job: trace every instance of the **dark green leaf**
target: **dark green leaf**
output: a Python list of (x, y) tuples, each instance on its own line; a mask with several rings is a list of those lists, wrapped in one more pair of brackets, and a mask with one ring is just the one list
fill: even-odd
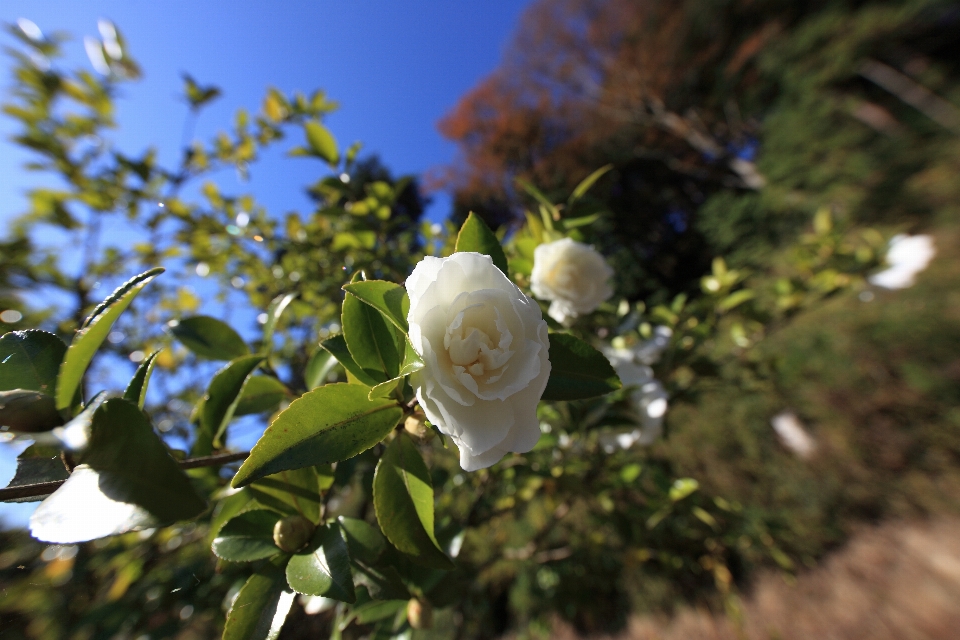
[(313, 153), (332, 165), (336, 165), (339, 161), (339, 152), (336, 140), (327, 128), (317, 121), (307, 121), (304, 125), (307, 141)]
[(258, 375), (248, 378), (234, 412), (234, 416), (238, 416), (275, 411), (281, 401), (291, 395), (286, 386), (274, 377)]
[(225, 523), (246, 509), (250, 508), (253, 498), (252, 493), (245, 489), (244, 490), (236, 491), (220, 499), (217, 503), (210, 521), (207, 537), (208, 544), (212, 544), (220, 529)]
[(38, 330), (27, 330), (10, 332), (0, 337), (0, 390), (24, 389), (42, 392), (52, 397), (55, 393), (56, 381), (60, 366), (67, 349), (62, 340), (53, 334)]
[(355, 560), (370, 564), (375, 563), (383, 552), (386, 542), (380, 531), (375, 527), (362, 520), (340, 516), (339, 521), (347, 543), (351, 558)]
[(53, 397), (37, 391), (18, 389), (6, 391), (0, 391), (0, 426), (7, 430), (22, 433), (35, 433), (48, 431), (63, 424), (63, 420), (56, 408)]
[(396, 616), (396, 614), (407, 606), (408, 600), (377, 600), (366, 603), (352, 610), (352, 614), (355, 620), (360, 624), (368, 624)]
[(380, 383), (377, 380), (366, 373), (356, 362), (350, 353), (344, 336), (341, 334), (330, 338), (322, 342), (320, 346), (334, 357), (346, 370), (350, 374), (361, 383), (371, 387)]
[(78, 458), (79, 463), (65, 483), (39, 506), (30, 521), (31, 533), (39, 540), (63, 544), (81, 542), (144, 527), (156, 526), (194, 517), (205, 509), (205, 502), (194, 490), (189, 480), (152, 429), (146, 417), (135, 404), (121, 398), (112, 398), (103, 402), (93, 413), (89, 445)]
[(355, 583), (366, 588), (372, 598), (376, 600), (399, 599), (405, 599), (411, 597), (409, 592), (396, 568), (383, 562), (375, 564), (353, 558)]
[(247, 581), (238, 594), (228, 614), (223, 634), (222, 640), (276, 640), (296, 595), (287, 589), (284, 576), (284, 567), (287, 557), (278, 557), (263, 564)]
[(413, 441), (403, 433), (399, 434), (387, 447), (376, 468), (373, 484), (374, 504), (378, 521), (385, 536), (396, 548), (421, 564), (435, 568), (452, 569), (454, 565), (441, 549), (434, 535), (434, 494), (428, 470)]
[(350, 293), (346, 293), (343, 302), (341, 323), (344, 337), (351, 355), (356, 363), (371, 378), (379, 384), (397, 376), (400, 366), (399, 342), (396, 329), (385, 321), (383, 315), (369, 305), (362, 302)]
[(481, 218), (471, 211), (459, 232), (456, 243), (455, 252), (476, 252), (490, 256), (497, 267), (505, 274), (509, 276), (508, 263), (500, 242), (495, 235)]
[(409, 309), (409, 299), (404, 287), (391, 282), (376, 280), (351, 283), (343, 286), (343, 289), (377, 310), (388, 320), (406, 334), (408, 330), (407, 316)]
[(549, 355), (551, 371), (547, 386), (542, 397), (543, 400), (572, 400), (592, 398), (617, 390), (621, 387), (620, 381), (606, 357), (587, 343), (569, 334), (557, 333), (549, 333), (550, 344)]
[[(233, 416), (248, 377), (263, 362), (264, 356), (256, 354), (241, 357), (229, 363), (217, 372), (212, 379), (203, 400), (203, 404), (200, 415), (200, 423), (197, 439), (198, 443), (210, 441), (213, 447), (219, 446), (228, 424)], [(195, 446), (195, 452), (205, 456), (209, 451), (202, 452)]]
[(97, 307), (75, 335), (67, 351), (59, 372), (55, 397), (58, 410), (70, 407), (85, 372), (99, 347), (106, 338), (113, 324), (141, 290), (158, 275), (163, 272), (164, 268), (155, 268), (133, 278), (120, 286), (102, 303)]
[(257, 479), (280, 471), (347, 459), (371, 447), (385, 437), (401, 419), (403, 410), (392, 400), (368, 400), (368, 387), (352, 384), (333, 384), (320, 387), (303, 395), (277, 416), (257, 443), (233, 480), (233, 486), (241, 486)]
[[(17, 456), (17, 466), (15, 474), (8, 486), (12, 487), (47, 482), (65, 480), (69, 475), (60, 456), (60, 450), (56, 447), (33, 444), (26, 449)], [(42, 500), (47, 496), (34, 496), (30, 497), (7, 500), (5, 502), (33, 502)]]
[(286, 575), (289, 586), (299, 593), (318, 596), (323, 596), (349, 603), (353, 603), (356, 599), (347, 546), (341, 534), (340, 527), (337, 523), (331, 523), (324, 526), (318, 527), (308, 547), (292, 556), (286, 568)]
[(221, 529), (211, 546), (213, 553), (219, 558), (234, 562), (246, 562), (266, 558), (281, 552), (272, 539), (274, 527), (280, 517), (276, 512), (260, 509), (254, 509), (240, 514), (228, 521)]
[(140, 408), (143, 408), (146, 397), (147, 388), (157, 357), (163, 349), (156, 351), (147, 357), (138, 367), (133, 377), (129, 383), (124, 393), (124, 398), (133, 402), (137, 403)]
[(199, 315), (181, 319), (175, 324), (171, 323), (170, 332), (191, 351), (198, 356), (214, 360), (232, 360), (249, 354), (250, 350), (244, 341), (237, 332), (224, 322), (212, 317)]
[[(308, 363), (304, 375), (305, 383), (308, 390), (314, 389), (325, 384), (330, 373), (338, 363), (337, 359), (331, 352), (322, 348), (313, 353)], [(344, 342), (343, 347), (344, 352), (349, 353)]]
[(273, 335), (275, 331), (277, 323), (280, 317), (289, 304), (296, 298), (297, 293), (288, 293), (276, 297), (271, 303), (266, 312), (267, 319), (263, 328), (263, 344), (261, 351), (268, 354), (272, 349), (273, 343)]
[(284, 471), (258, 480), (248, 487), (259, 503), (289, 515), (298, 514), (316, 524), (320, 522), (322, 492), (321, 480), (315, 468), (309, 467)]

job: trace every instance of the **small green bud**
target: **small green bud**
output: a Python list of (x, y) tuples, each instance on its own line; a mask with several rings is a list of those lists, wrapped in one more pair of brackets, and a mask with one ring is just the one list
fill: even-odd
[(275, 543), (281, 550), (291, 553), (298, 551), (308, 544), (315, 530), (315, 525), (304, 517), (297, 515), (286, 517), (278, 521), (274, 527), (273, 538)]

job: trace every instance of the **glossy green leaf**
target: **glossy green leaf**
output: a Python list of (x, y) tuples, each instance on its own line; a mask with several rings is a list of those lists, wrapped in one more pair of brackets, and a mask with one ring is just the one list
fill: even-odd
[[(305, 384), (308, 390), (314, 389), (326, 383), (329, 375), (337, 365), (338, 361), (331, 352), (321, 348), (312, 355), (307, 364), (304, 375)], [(344, 341), (343, 350), (349, 354)]]
[(317, 525), (320, 521), (322, 497), (321, 493), (326, 487), (322, 486), (322, 481), (315, 468), (310, 466), (297, 469), (287, 470), (260, 479), (249, 485), (249, 489), (258, 502), (288, 515), (301, 515)]
[(428, 470), (413, 441), (403, 433), (399, 434), (387, 447), (376, 468), (373, 484), (374, 504), (378, 521), (385, 536), (396, 548), (421, 564), (438, 569), (453, 569), (453, 563), (443, 552), (434, 535), (434, 494)]
[(400, 346), (396, 330), (379, 312), (350, 293), (346, 293), (343, 302), (341, 323), (344, 337), (351, 355), (359, 367), (378, 384), (397, 376), (399, 372), (401, 357), (399, 353)]
[(61, 363), (68, 348), (56, 335), (38, 330), (10, 331), (0, 338), (0, 390), (20, 389), (38, 391), (53, 397), (55, 393), (56, 381)]
[(369, 391), (368, 398), (372, 400), (378, 398), (384, 398), (391, 397), (396, 389), (398, 388), (403, 381), (403, 377), (396, 377), (374, 386)]
[(405, 345), (404, 359), (401, 365), (399, 375), (404, 376), (409, 375), (424, 368), (424, 363), (421, 357), (417, 354), (409, 340), (405, 340)]
[(93, 413), (88, 447), (78, 456), (78, 465), (65, 483), (39, 506), (30, 521), (31, 534), (39, 540), (64, 544), (81, 542), (139, 528), (156, 526), (195, 517), (206, 508), (205, 502), (192, 487), (190, 481), (153, 430), (143, 412), (133, 403), (121, 398), (112, 398), (104, 401)]
[(481, 218), (471, 211), (463, 224), (458, 235), (455, 248), (455, 252), (476, 252), (490, 256), (497, 267), (505, 274), (509, 276), (508, 263), (502, 247), (496, 236)]
[(164, 268), (155, 268), (139, 275), (122, 284), (102, 303), (97, 307), (75, 335), (60, 367), (56, 385), (56, 404), (58, 409), (70, 408), (85, 372), (96, 352), (106, 338), (113, 324), (141, 290), (158, 275), (163, 272)]
[(292, 556), (286, 566), (286, 575), (289, 586), (299, 593), (308, 595), (323, 596), (349, 603), (355, 602), (356, 598), (348, 551), (340, 530), (339, 524), (334, 522), (324, 526), (318, 527), (308, 547)]
[(305, 132), (309, 146), (313, 153), (332, 165), (336, 165), (339, 161), (339, 152), (337, 143), (334, 137), (326, 127), (317, 121), (307, 121), (304, 125)]
[(21, 433), (35, 433), (48, 431), (63, 424), (61, 416), (56, 407), (53, 397), (37, 391), (18, 389), (6, 391), (0, 391), (0, 426), (8, 430)]
[(163, 349), (156, 351), (147, 357), (138, 367), (133, 377), (129, 383), (124, 393), (124, 398), (132, 402), (136, 402), (141, 409), (144, 405), (148, 384), (158, 355)]
[(283, 383), (271, 376), (255, 375), (248, 378), (242, 392), (234, 412), (234, 416), (238, 416), (275, 411), (281, 402), (292, 394)]
[(672, 501), (676, 502), (685, 498), (698, 490), (699, 486), (698, 481), (692, 478), (680, 478), (675, 480), (669, 491), (669, 496)]
[(266, 311), (266, 321), (263, 327), (263, 344), (261, 351), (268, 354), (272, 349), (273, 343), (273, 337), (277, 323), (285, 310), (298, 294), (296, 293), (288, 293), (275, 297)]
[(332, 384), (320, 387), (303, 395), (277, 416), (257, 443), (233, 480), (233, 486), (242, 486), (257, 479), (280, 471), (345, 460), (373, 446), (385, 437), (401, 419), (403, 412), (396, 402), (391, 400), (369, 400), (367, 396), (369, 389), (363, 385), (345, 384)]
[(342, 530), (352, 559), (370, 564), (375, 563), (384, 551), (386, 542), (380, 531), (375, 527), (364, 521), (359, 519), (340, 516), (338, 520)]
[(320, 346), (334, 357), (345, 369), (350, 374), (359, 382), (371, 387), (378, 385), (379, 381), (365, 372), (356, 362), (348, 349), (346, 341), (342, 334), (330, 338), (322, 342)]
[(171, 323), (170, 328), (171, 333), (192, 352), (198, 356), (214, 360), (232, 360), (249, 354), (250, 350), (240, 335), (231, 327), (222, 321), (212, 317), (200, 315), (181, 319), (175, 323)]
[[(60, 456), (60, 451), (57, 447), (34, 444), (26, 449), (17, 456), (17, 465), (15, 474), (8, 486), (13, 487), (31, 484), (65, 480), (69, 475)], [(34, 496), (22, 498), (12, 499), (4, 502), (35, 502), (43, 499), (47, 496)]]
[(213, 553), (219, 558), (234, 562), (245, 562), (267, 558), (281, 552), (272, 539), (274, 527), (280, 516), (275, 512), (262, 509), (255, 509), (239, 514), (223, 525), (211, 546)]
[(197, 444), (194, 448), (194, 453), (200, 455), (209, 454), (205, 443), (209, 442), (211, 447), (218, 447), (240, 400), (246, 381), (263, 360), (264, 355), (254, 354), (241, 357), (229, 363), (218, 371), (211, 380), (203, 400), (197, 437)]
[(551, 364), (551, 371), (547, 386), (542, 397), (543, 400), (572, 400), (592, 398), (621, 388), (621, 382), (606, 357), (587, 343), (569, 334), (557, 333), (550, 333), (549, 359)]
[(409, 330), (407, 319), (409, 308), (409, 299), (404, 287), (391, 282), (376, 280), (369, 280), (344, 285), (343, 289), (380, 312), (385, 318), (406, 334)]
[(284, 571), (286, 557), (278, 557), (262, 564), (243, 586), (237, 596), (228, 614), (221, 640), (276, 640), (286, 619), (295, 597), (294, 592), (288, 590), (285, 580)]

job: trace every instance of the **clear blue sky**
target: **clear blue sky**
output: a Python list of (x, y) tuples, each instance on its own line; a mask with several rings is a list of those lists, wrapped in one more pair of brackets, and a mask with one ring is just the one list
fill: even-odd
[[(455, 149), (440, 137), (435, 125), (457, 100), (497, 65), (528, 0), (363, 0), (332, 2), (328, 0), (276, 2), (242, 0), (205, 2), (124, 0), (3, 0), (0, 4), (0, 22), (11, 23), (25, 16), (47, 33), (62, 31), (72, 35), (64, 64), (90, 66), (82, 47), (83, 35), (97, 36), (97, 19), (106, 18), (116, 22), (144, 73), (142, 81), (129, 85), (119, 103), (116, 143), (124, 152), (137, 153), (152, 145), (159, 149), (161, 161), (171, 166), (177, 158), (187, 106), (178, 98), (182, 93), (181, 72), (188, 72), (202, 84), (215, 83), (224, 95), (202, 113), (195, 135), (204, 139), (229, 126), (238, 107), (258, 111), (266, 88), (273, 85), (285, 93), (322, 88), (342, 106), (326, 123), (343, 146), (362, 139), (365, 153), (376, 152), (395, 174), (418, 173), (451, 160)], [(221, 186), (227, 192), (250, 192), (274, 214), (310, 208), (302, 188), (316, 179), (319, 168), (315, 161), (282, 159), (283, 150), (301, 141), (290, 139), (252, 168), (252, 181), (241, 186), (233, 175), (222, 175)], [(45, 176), (20, 169), (29, 156), (8, 141), (15, 123), (0, 114), (0, 219), (5, 223), (26, 209), (25, 189), (43, 183)], [(23, 523), (36, 503), (0, 506), (0, 517), (10, 524)], [(13, 475), (13, 449), (0, 445), (0, 487)], [(435, 219), (447, 215), (450, 200), (439, 193), (427, 215)], [(5, 58), (0, 82), (5, 98), (10, 84), (9, 65)], [(3, 34), (3, 44), (12, 44), (12, 38)]]

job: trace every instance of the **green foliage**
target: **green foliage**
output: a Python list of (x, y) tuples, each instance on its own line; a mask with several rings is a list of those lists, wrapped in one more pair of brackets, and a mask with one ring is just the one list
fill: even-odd
[(245, 356), (250, 353), (249, 348), (237, 332), (224, 322), (208, 316), (194, 316), (179, 320), (172, 324), (170, 328), (171, 333), (194, 353), (199, 356), (213, 360), (231, 360)]
[(338, 524), (334, 523), (318, 527), (307, 548), (294, 554), (287, 565), (286, 575), (289, 586), (299, 593), (318, 596), (323, 596), (349, 603), (355, 602), (356, 598), (352, 575), (349, 564), (350, 558)]
[(476, 252), (490, 256), (497, 267), (505, 274), (509, 275), (507, 260), (499, 241), (483, 220), (471, 212), (464, 222), (457, 236), (455, 251), (460, 252)]
[(620, 381), (607, 359), (598, 351), (585, 342), (569, 334), (551, 333), (549, 358), (551, 365), (551, 373), (543, 396), (544, 400), (573, 400), (589, 398), (615, 391), (621, 387)]

